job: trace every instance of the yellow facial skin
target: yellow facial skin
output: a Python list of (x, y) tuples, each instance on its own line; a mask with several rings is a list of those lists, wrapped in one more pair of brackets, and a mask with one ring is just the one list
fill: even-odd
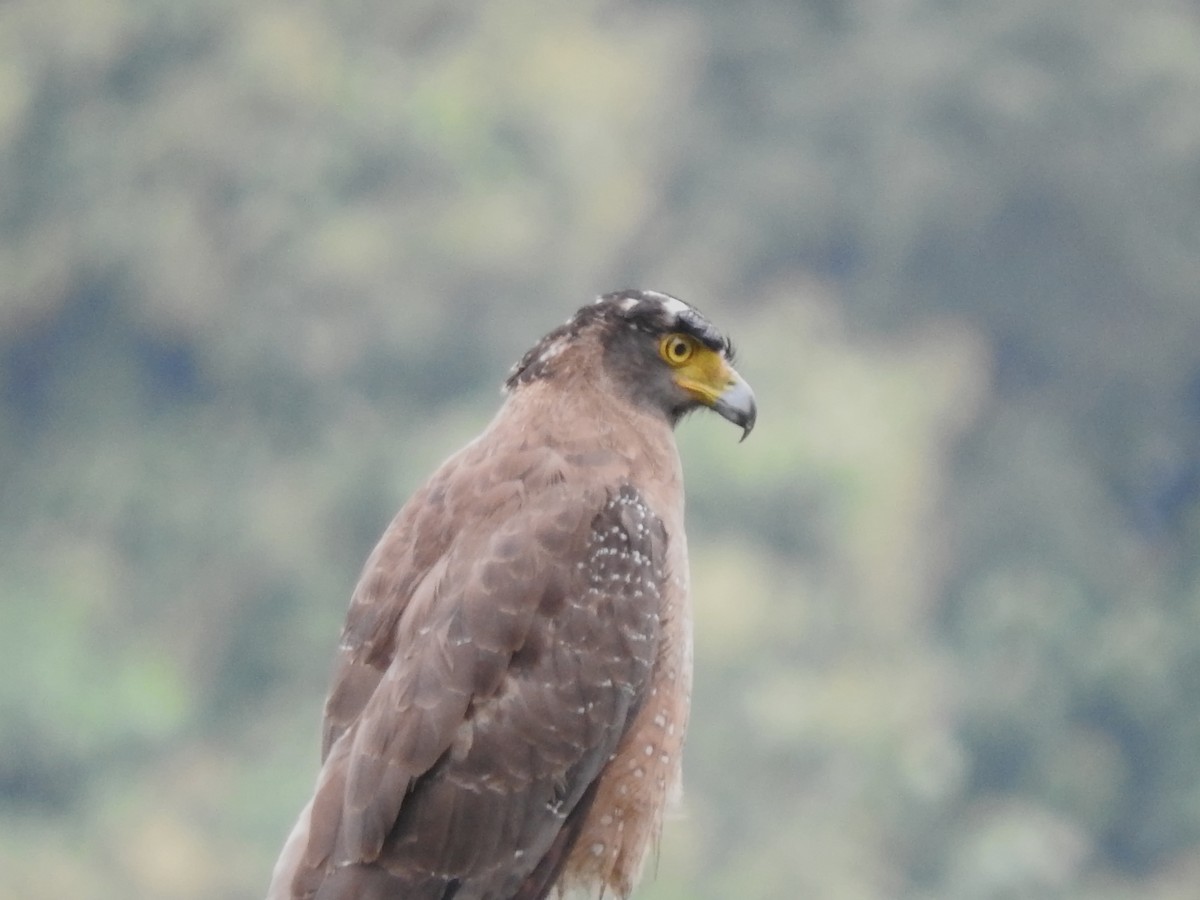
[(659, 350), (661, 358), (676, 370), (674, 378), (677, 384), (700, 402), (708, 406), (714, 406), (721, 394), (739, 377), (721, 354), (699, 343), (688, 335), (675, 333), (666, 336), (660, 341)]
[(756, 421), (757, 409), (753, 391), (728, 362), (722, 353), (713, 350), (686, 334), (672, 333), (664, 337), (659, 343), (659, 353), (663, 360), (675, 370), (674, 381), (699, 402), (713, 409), (720, 415), (743, 429), (742, 441), (748, 436)]

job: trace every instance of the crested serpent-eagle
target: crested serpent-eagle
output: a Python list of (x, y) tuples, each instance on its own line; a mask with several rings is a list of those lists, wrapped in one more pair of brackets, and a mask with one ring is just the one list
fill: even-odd
[(314, 793), (282, 849), (269, 890), (269, 900), (539, 900), (562, 888), (628, 897), (661, 827), (664, 809), (678, 790), (691, 684), (692, 644), (681, 468), (672, 429), (687, 412), (707, 406), (749, 433), (756, 419), (755, 395), (731, 365), (731, 342), (691, 305), (657, 291), (622, 291), (602, 296), (538, 342), (510, 372), (503, 407), (481, 435), (447, 460), (401, 509), (368, 559), (351, 600), (324, 715), (322, 762)]

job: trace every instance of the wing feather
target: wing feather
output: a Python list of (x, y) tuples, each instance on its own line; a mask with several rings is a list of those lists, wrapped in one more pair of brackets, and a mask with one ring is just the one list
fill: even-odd
[[(667, 542), (660, 523), (630, 515), (638, 498), (633, 488), (578, 487), (562, 477), (563, 460), (527, 453), (510, 464), (508, 481), (467, 448), (405, 506), (372, 555), (351, 604), (327, 710), (323, 752), (325, 763), (311, 809), (304, 865), (292, 885), (296, 896), (331, 898), (391, 890), (408, 898), (437, 897), (457, 891), (461, 897), (543, 896), (573, 844), (589, 791), (644, 697), (658, 639), (656, 596)], [(481, 893), (486, 882), (498, 893)]]

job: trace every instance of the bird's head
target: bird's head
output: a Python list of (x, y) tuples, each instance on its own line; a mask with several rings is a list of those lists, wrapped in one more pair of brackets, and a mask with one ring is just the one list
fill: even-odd
[(583, 374), (606, 378), (632, 402), (659, 412), (673, 424), (690, 411), (707, 406), (743, 429), (743, 440), (755, 425), (756, 409), (754, 393), (733, 367), (733, 344), (694, 307), (674, 297), (653, 291), (625, 290), (604, 295), (578, 311), (572, 318), (539, 341), (514, 368), (506, 383), (508, 390), (534, 380), (554, 377), (557, 372), (575, 365), (601, 366), (602, 370)]

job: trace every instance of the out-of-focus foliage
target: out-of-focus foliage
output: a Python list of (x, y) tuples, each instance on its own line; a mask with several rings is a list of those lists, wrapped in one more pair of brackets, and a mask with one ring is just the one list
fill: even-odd
[(490, 417), (504, 370), (533, 340), (596, 292), (629, 284), (659, 287), (697, 302), (733, 333), (762, 408), (758, 431), (739, 447), (724, 424), (698, 418), (682, 427), (697, 611), (697, 677), (685, 817), (669, 823), (648, 900), (739, 897), (949, 900), (1193, 898), (1200, 857), (1200, 12), (1174, 0), (663, 3), (532, 3), (10, 0), (0, 6), (0, 657), (0, 894), (31, 898), (255, 898), (315, 775), (320, 704), (341, 616), (360, 561), (406, 492)]

